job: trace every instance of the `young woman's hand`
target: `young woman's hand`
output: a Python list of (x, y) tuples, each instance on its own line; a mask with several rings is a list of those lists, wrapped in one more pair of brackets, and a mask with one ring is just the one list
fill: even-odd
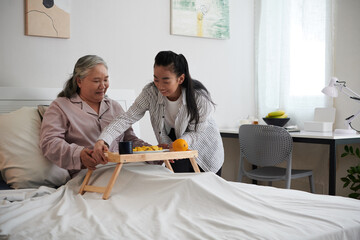
[(108, 161), (104, 153), (104, 152), (108, 151), (108, 147), (107, 146), (103, 140), (98, 140), (100, 141), (97, 141), (94, 147), (93, 153), (92, 155), (95, 160), (99, 163), (102, 164), (106, 164)]
[(173, 142), (171, 142), (168, 147), (170, 150), (171, 152), (173, 149)]
[[(164, 149), (170, 149), (171, 151), (172, 144), (168, 145), (170, 144), (158, 144), (158, 147), (162, 147)], [(174, 163), (174, 160), (170, 159), (169, 160), (170, 163)]]
[(161, 147), (164, 149), (169, 149), (169, 145), (167, 144), (159, 144), (156, 146)]

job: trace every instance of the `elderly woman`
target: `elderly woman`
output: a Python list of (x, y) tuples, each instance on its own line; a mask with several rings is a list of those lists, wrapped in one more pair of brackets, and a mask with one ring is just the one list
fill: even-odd
[[(54, 100), (45, 112), (41, 128), (40, 139), (40, 146), (45, 157), (56, 164), (60, 167), (68, 170), (71, 176), (78, 172), (83, 168), (94, 169), (96, 165), (107, 163), (104, 161), (97, 161), (92, 156), (93, 151), (92, 148), (101, 132), (116, 116), (124, 112), (120, 104), (113, 100), (108, 98), (105, 94), (109, 86), (109, 78), (107, 65), (103, 59), (94, 55), (87, 55), (79, 59), (75, 65), (72, 77), (67, 81), (63, 90), (58, 94), (58, 98)], [(115, 139), (109, 146), (110, 151), (116, 151), (118, 141), (132, 141), (134, 146), (150, 145), (138, 138), (131, 127)]]

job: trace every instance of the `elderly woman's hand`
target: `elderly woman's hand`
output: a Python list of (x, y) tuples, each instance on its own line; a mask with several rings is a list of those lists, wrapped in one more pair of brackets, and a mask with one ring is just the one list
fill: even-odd
[(95, 144), (93, 152), (94, 151), (92, 155), (95, 160), (99, 163), (104, 164), (106, 164), (108, 161), (105, 155), (104, 156), (104, 152), (108, 151), (108, 147), (107, 146), (103, 140), (98, 140)]
[(89, 149), (85, 148), (81, 151), (80, 156), (80, 158), (82, 165), (91, 170), (95, 170), (96, 169), (97, 161), (92, 157), (93, 151)]

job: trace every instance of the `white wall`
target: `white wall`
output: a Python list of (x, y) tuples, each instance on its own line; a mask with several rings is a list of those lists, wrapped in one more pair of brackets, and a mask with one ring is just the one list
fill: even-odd
[[(360, 95), (360, 29), (359, 25), (360, 21), (360, 0), (336, 0), (335, 24), (334, 69), (334, 76), (337, 76), (339, 79), (347, 82), (347, 86)], [(344, 128), (344, 119), (357, 112), (360, 110), (360, 103), (350, 99), (344, 94), (340, 94), (334, 101), (334, 106), (337, 110), (335, 128)], [(355, 166), (359, 163), (359, 159), (354, 157), (341, 158), (341, 154), (345, 151), (342, 145), (337, 148), (337, 160), (338, 158), (337, 173), (338, 179), (347, 175), (347, 170), (349, 166)], [(342, 189), (343, 182), (337, 181), (337, 194), (340, 195), (346, 196), (351, 192), (347, 189)], [(360, 130), (360, 115), (353, 122), (356, 129)], [(358, 143), (354, 147), (360, 147)]]
[[(334, 42), (335, 40), (334, 53), (334, 76), (338, 76), (339, 80), (347, 81), (347, 86), (360, 95), (360, 28), (358, 25), (360, 22), (360, 0), (336, 0), (335, 25), (335, 35)], [(360, 103), (350, 99), (344, 94), (340, 93), (338, 98), (335, 99), (334, 104), (337, 110), (336, 121), (336, 128), (344, 128), (344, 119), (360, 110)], [(360, 116), (354, 122), (354, 126), (360, 129)]]
[[(112, 88), (134, 89), (138, 94), (147, 82), (152, 81), (153, 71), (153, 60), (157, 52), (164, 50), (172, 50), (185, 55), (188, 60), (192, 77), (203, 82), (210, 91), (217, 106), (216, 119), (220, 128), (235, 126), (241, 116), (254, 115), (254, 94), (253, 73), (254, 69), (253, 58), (253, 0), (230, 0), (230, 40), (220, 40), (170, 35), (170, 0), (108, 0), (104, 1), (92, 0), (83, 0), (71, 1), (71, 39), (63, 39), (24, 36), (24, 0), (0, 0), (0, 86), (61, 87), (72, 72), (74, 64), (79, 57), (88, 54), (96, 54), (103, 57), (109, 66), (110, 83)], [(153, 134), (148, 121), (141, 121), (141, 137), (155, 144)]]

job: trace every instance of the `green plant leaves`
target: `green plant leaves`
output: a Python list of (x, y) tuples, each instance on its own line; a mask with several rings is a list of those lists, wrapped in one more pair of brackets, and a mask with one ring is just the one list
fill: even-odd
[[(347, 171), (348, 175), (346, 177), (340, 178), (342, 179), (340, 180), (344, 182), (343, 188), (349, 187), (353, 192), (348, 195), (351, 198), (360, 199), (360, 193), (356, 192), (360, 190), (360, 163), (356, 166), (351, 166)], [(357, 147), (354, 154), (354, 150), (352, 146), (345, 145), (344, 150), (345, 152), (341, 154), (341, 157), (345, 157), (349, 155), (357, 156), (360, 160), (360, 151)]]
[(359, 199), (360, 193), (352, 193), (348, 195), (351, 199), (352, 198)]
[(360, 184), (355, 185), (355, 183), (353, 183), (351, 187), (349, 188), (355, 192), (357, 192), (360, 188)]
[(349, 185), (351, 181), (346, 177), (344, 177), (340, 179), (344, 182), (343, 188), (345, 188)]

